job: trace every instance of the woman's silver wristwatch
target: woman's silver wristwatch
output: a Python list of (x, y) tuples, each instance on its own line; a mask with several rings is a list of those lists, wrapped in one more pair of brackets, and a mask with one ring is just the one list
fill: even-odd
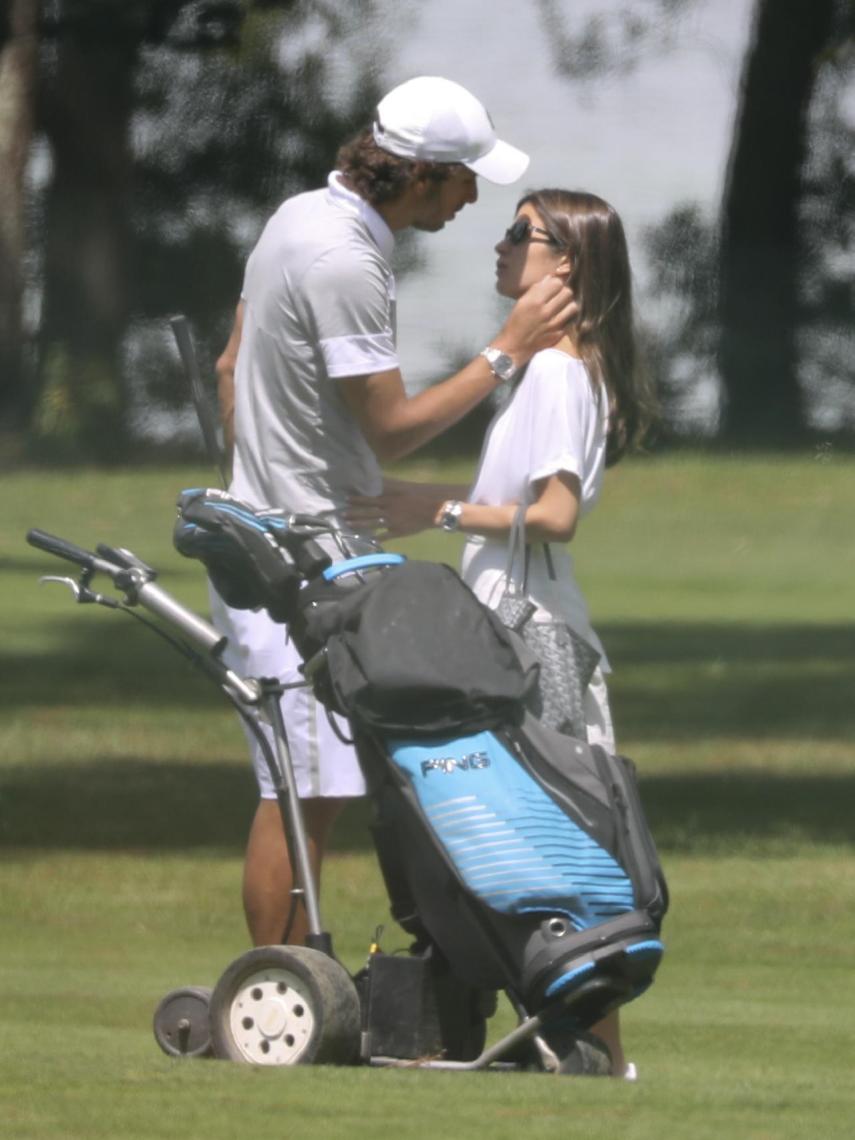
[(439, 526), (445, 531), (451, 533), (457, 531), (459, 527), (461, 514), (463, 509), (463, 504), (459, 501), (449, 501), (444, 502), (441, 508)]

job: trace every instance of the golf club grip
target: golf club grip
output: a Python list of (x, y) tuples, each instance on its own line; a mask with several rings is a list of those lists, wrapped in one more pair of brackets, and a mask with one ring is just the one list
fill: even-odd
[(37, 528), (32, 528), (27, 532), (26, 540), (30, 545), (85, 568), (94, 568), (99, 561), (94, 554), (66, 540), (43, 531)]
[(184, 315), (177, 315), (169, 319), (186, 374), (191, 382), (198, 377), (198, 369), (189, 329), (189, 323)]
[(147, 582), (137, 588), (137, 598), (140, 604), (153, 613), (174, 625), (191, 640), (213, 655), (218, 655), (226, 646), (227, 638), (206, 621), (190, 610), (157, 585)]

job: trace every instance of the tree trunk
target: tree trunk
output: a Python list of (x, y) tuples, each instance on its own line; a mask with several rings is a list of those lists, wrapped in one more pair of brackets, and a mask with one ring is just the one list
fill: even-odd
[(801, 259), (798, 211), (806, 149), (806, 122), (820, 55), (832, 32), (834, 0), (758, 0), (753, 41), (747, 59), (723, 205), (719, 306), (722, 331), (718, 362), (726, 395), (722, 437), (734, 443), (768, 445), (792, 443), (805, 434), (805, 414), (797, 374), (796, 331), (799, 317), (798, 286)]
[(119, 359), (120, 343), (128, 320), (127, 283), (129, 277), (131, 160), (129, 134), (137, 40), (102, 26), (95, 35), (90, 28), (67, 28), (57, 37), (55, 64), (45, 84), (43, 104), (45, 126), (52, 152), (53, 174), (45, 204), (44, 302), (40, 342), (40, 392), (31, 427), (38, 451), (62, 457), (113, 461), (125, 455), (129, 435)]
[(34, 121), (34, 90), (37, 49), (36, 18), (38, 0), (11, 0), (0, 35), (0, 131), (0, 421), (9, 431), (22, 428), (26, 400), (23, 393), (22, 320), (23, 265), (25, 241), (24, 175)]

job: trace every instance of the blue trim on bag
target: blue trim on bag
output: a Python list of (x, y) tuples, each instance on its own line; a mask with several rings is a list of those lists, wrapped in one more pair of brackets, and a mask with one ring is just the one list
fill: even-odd
[[(274, 531), (285, 532), (289, 530), (288, 522), (283, 518), (270, 516), (262, 511), (257, 512), (237, 506), (235, 503), (226, 502), (203, 495), (203, 505), (212, 509), (216, 512), (232, 516), (244, 523), (263, 533)], [(181, 492), (182, 497), (202, 494), (203, 489), (192, 488)]]
[[(550, 998), (578, 982), (588, 974), (597, 968), (597, 963), (588, 961), (561, 975), (548, 986), (545, 992), (545, 997)], [(623, 952), (626, 956), (645, 955), (655, 956), (658, 962), (664, 951), (664, 945), (660, 940), (650, 939), (623, 948)], [(650, 986), (653, 978), (646, 978), (637, 982), (633, 990), (633, 997), (637, 996)], [(656, 967), (651, 963), (654, 973)]]
[(548, 986), (545, 992), (545, 997), (549, 998), (565, 989), (596, 969), (596, 963), (589, 961), (563, 974)]
[(263, 533), (277, 530), (288, 530), (286, 520), (272, 519), (266, 516), (259, 516), (231, 505), (219, 502), (211, 503), (217, 512), (234, 516), (241, 521)]
[(638, 953), (655, 952), (662, 954), (665, 948), (663, 943), (658, 940), (647, 940), (633, 945), (627, 948), (625, 952), (629, 955)]
[(372, 567), (398, 565), (406, 561), (406, 557), (400, 554), (390, 553), (375, 553), (345, 560), (327, 568), (322, 575), (326, 581), (331, 581), (344, 574), (355, 573), (363, 569)]

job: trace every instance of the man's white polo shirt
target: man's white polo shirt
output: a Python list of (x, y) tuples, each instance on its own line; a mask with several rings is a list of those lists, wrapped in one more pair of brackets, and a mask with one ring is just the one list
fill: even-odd
[(326, 188), (289, 198), (270, 219), (248, 261), (243, 286), (244, 317), (235, 375), (235, 449), (232, 494), (251, 503), (310, 513), (338, 512), (350, 493), (375, 494), (382, 488), (378, 462), (338, 391), (338, 380), (399, 367), (395, 339), (395, 280), (388, 262), (394, 243), (393, 234), (377, 211), (343, 186), (334, 172)]

